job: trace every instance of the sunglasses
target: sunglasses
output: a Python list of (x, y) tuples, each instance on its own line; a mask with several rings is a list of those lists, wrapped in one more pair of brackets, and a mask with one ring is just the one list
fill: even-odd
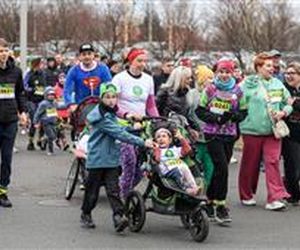
[(283, 74), (288, 75), (295, 75), (299, 73), (295, 72), (286, 72)]

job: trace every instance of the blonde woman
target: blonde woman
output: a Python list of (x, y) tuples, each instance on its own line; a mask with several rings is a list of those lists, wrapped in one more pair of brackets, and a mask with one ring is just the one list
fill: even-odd
[(183, 66), (179, 66), (173, 70), (167, 82), (163, 84), (158, 92), (156, 102), (159, 113), (163, 116), (168, 116), (170, 112), (174, 112), (178, 114), (182, 115), (186, 117), (188, 114), (189, 108), (188, 93), (191, 87), (192, 79), (192, 72), (191, 68)]

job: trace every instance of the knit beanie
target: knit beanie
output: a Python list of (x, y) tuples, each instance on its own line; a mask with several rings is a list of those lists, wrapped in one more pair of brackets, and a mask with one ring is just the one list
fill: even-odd
[(196, 76), (198, 81), (198, 85), (199, 87), (201, 86), (210, 78), (212, 79), (214, 77), (214, 73), (213, 72), (210, 68), (205, 65), (199, 65), (199, 67), (198, 65), (196, 69), (195, 73), (196, 71)]
[(110, 83), (104, 83), (100, 85), (100, 98), (102, 98), (104, 94), (109, 93), (109, 92), (115, 94), (117, 94), (117, 90), (116, 86), (109, 82)]
[(234, 62), (231, 60), (220, 60), (222, 61), (218, 61), (217, 64), (217, 71), (224, 69), (226, 69), (228, 72), (233, 73), (234, 71)]
[(44, 93), (45, 98), (49, 95), (55, 95), (55, 91), (53, 87), (49, 86), (45, 88)]

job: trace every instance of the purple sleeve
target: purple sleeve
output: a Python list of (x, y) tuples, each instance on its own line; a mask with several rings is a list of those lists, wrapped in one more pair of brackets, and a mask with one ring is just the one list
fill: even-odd
[(159, 113), (156, 106), (155, 99), (154, 95), (149, 95), (147, 100), (146, 107), (146, 112), (149, 116), (154, 117), (158, 117), (159, 115)]

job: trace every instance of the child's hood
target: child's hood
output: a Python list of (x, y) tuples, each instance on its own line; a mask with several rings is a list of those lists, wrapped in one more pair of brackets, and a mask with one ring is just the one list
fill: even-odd
[(91, 112), (87, 115), (87, 119), (90, 124), (97, 122), (98, 122), (103, 118), (103, 114), (101, 114), (99, 109), (99, 105), (98, 105), (94, 108), (93, 108)]

